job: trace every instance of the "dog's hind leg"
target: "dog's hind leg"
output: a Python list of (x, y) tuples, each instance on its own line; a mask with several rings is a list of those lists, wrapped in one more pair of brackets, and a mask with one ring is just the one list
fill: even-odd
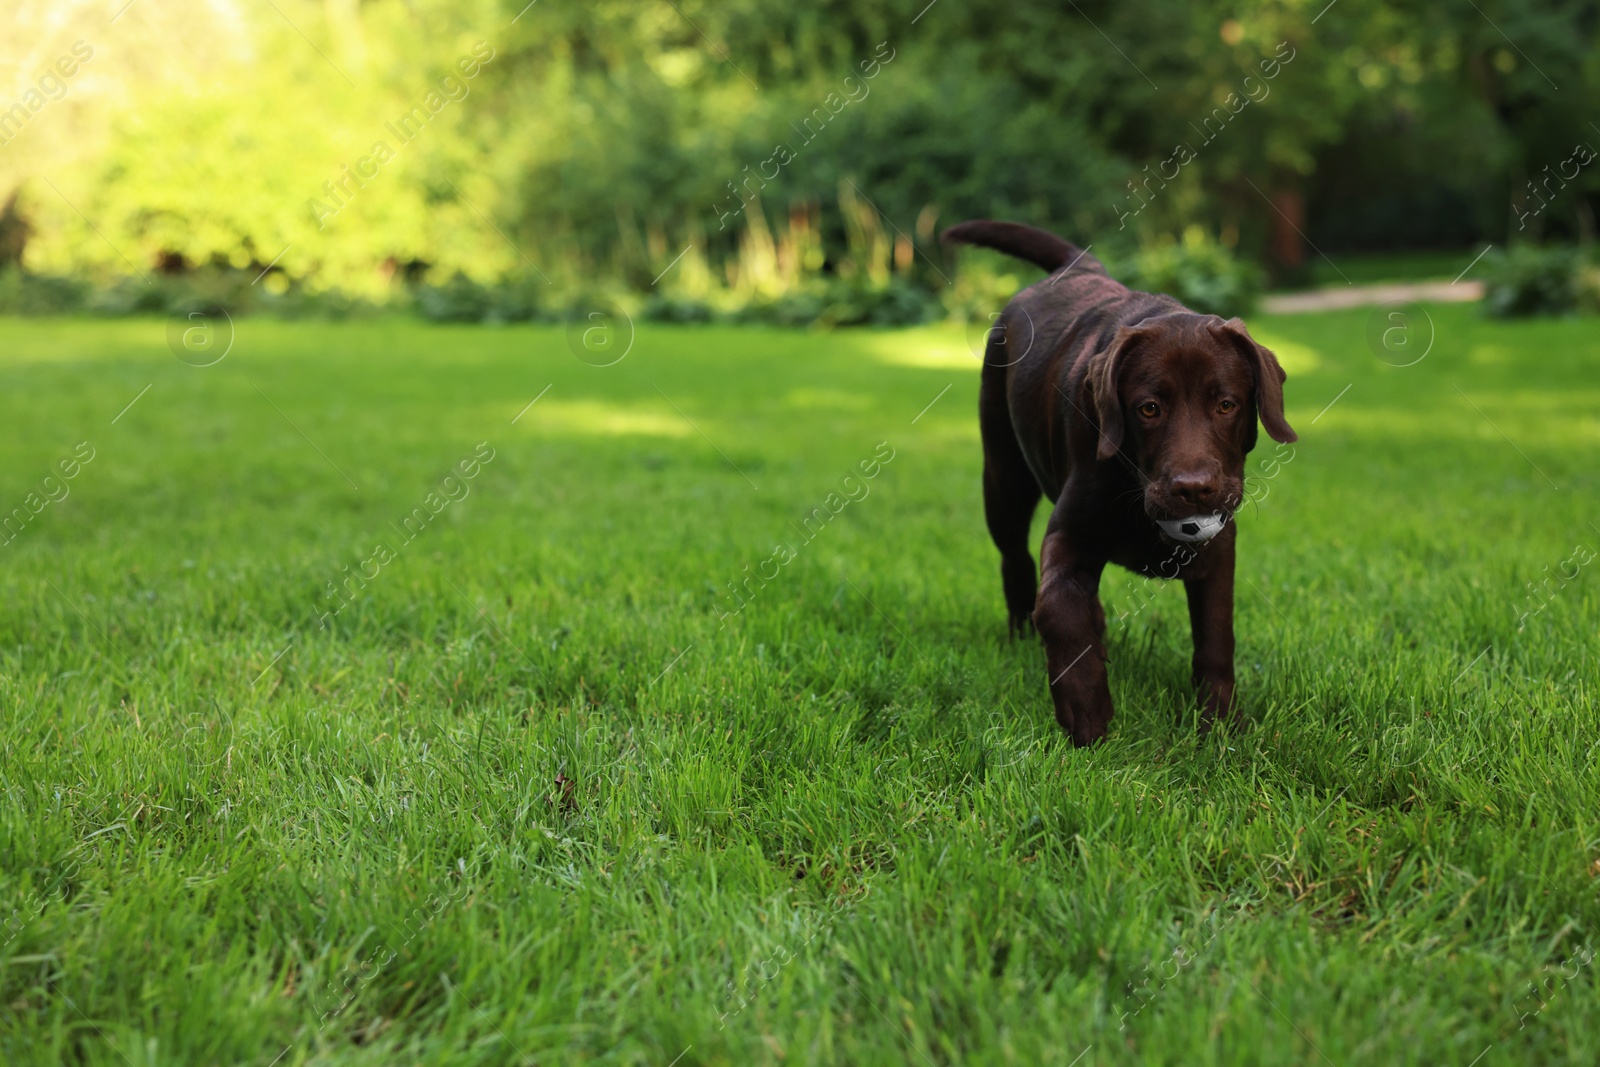
[(991, 338), (982, 373), (979, 403), (984, 462), (983, 487), (986, 521), (993, 540), (1001, 555), (1001, 572), (1011, 634), (1025, 633), (1031, 628), (1038, 578), (1036, 566), (1028, 545), (1032, 518), (1042, 493), (1024, 457), (1013, 428), (1006, 397), (1005, 345)]

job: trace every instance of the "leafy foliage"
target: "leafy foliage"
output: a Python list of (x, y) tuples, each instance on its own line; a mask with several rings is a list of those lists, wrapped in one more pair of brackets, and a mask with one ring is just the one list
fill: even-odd
[[(950, 304), (937, 228), (966, 217), (1014, 217), (1132, 253), (1199, 224), (1246, 260), (1261, 260), (1287, 231), (1273, 204), (1304, 204), (1304, 227), (1320, 247), (1397, 247), (1504, 239), (1508, 204), (1589, 133), (1584, 103), (1600, 92), (1600, 67), (1592, 62), (1593, 12), (1558, 0), (1500, 6), (1357, 0), (1326, 6), (1167, 0), (974, 8), (909, 0), (818, 3), (611, 0), (581, 5), (384, 0), (357, 5), (285, 0), (275, 5), (131, 6), (90, 45), (95, 54), (0, 155), (0, 200), (19, 194), (0, 254), (40, 275), (110, 278), (215, 267), (255, 274), (271, 262), (298, 291), (402, 302), (420, 281), (431, 311), (449, 315), (463, 278), (483, 287), (534, 271), (550, 279), (549, 296), (612, 284), (652, 297), (652, 281), (686, 248), (698, 275), (666, 278), (675, 306), (765, 306), (784, 293), (838, 307), (839, 321), (874, 315), (850, 297), (804, 297), (820, 275), (845, 274), (859, 222), (842, 189), (874, 212), (892, 247), (888, 273)], [(25, 0), (0, 64), (27, 85), (101, 13), (86, 0)], [(1582, 235), (1600, 190), (1594, 167), (1574, 178), (1533, 222), (1537, 240)], [(793, 213), (809, 221), (799, 267), (751, 278), (751, 245), (780, 240)], [(1226, 303), (1246, 288), (1227, 271), (1198, 288)], [(534, 312), (517, 302), (481, 312), (510, 319)], [(395, 125), (421, 107), (424, 123), (411, 137)], [(1197, 259), (1162, 278), (1193, 279)]]
[(1574, 310), (1578, 302), (1579, 272), (1583, 262), (1577, 251), (1569, 247), (1518, 245), (1505, 252), (1495, 252), (1486, 257), (1485, 286), (1485, 312), (1493, 317), (1514, 317), (1568, 313)]
[(1179, 241), (1169, 240), (1149, 245), (1133, 257), (1128, 269), (1118, 272), (1120, 279), (1133, 288), (1171, 295), (1194, 310), (1229, 317), (1246, 314), (1252, 309), (1261, 284), (1260, 271), (1253, 264), (1240, 260), (1198, 226), (1190, 226)]

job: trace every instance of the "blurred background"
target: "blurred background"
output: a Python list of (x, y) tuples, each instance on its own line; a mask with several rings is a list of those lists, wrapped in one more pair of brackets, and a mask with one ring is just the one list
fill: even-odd
[(1222, 312), (1245, 310), (1262, 289), (1453, 276), (1491, 243), (1474, 276), (1490, 281), (1490, 311), (1521, 313), (1592, 307), (1598, 286), (1587, 261), (1600, 185), (1596, 5), (1548, 0), (1161, 2), (974, 5), (952, 0), (855, 0), (798, 5), (778, 0), (618, 0), (614, 2), (385, 0), (11, 1), (0, 68), (0, 313), (167, 313), (210, 302), (240, 314), (343, 315), (399, 306), (433, 319), (490, 322), (562, 317), (600, 296), (648, 319), (887, 325), (968, 316), (996, 305), (1018, 281), (1015, 264), (975, 257), (962, 273), (934, 235), (956, 220), (988, 216), (1031, 221), (1088, 245), (1126, 279)]

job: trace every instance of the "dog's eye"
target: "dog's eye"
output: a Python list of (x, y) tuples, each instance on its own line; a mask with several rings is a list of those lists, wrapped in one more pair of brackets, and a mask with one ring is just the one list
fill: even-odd
[(1152, 401), (1148, 401), (1139, 406), (1138, 411), (1143, 417), (1152, 419), (1156, 417), (1160, 414), (1160, 409), (1158, 404)]
[(1219, 403), (1219, 411), (1223, 414), (1227, 414), (1233, 411), (1237, 406), (1233, 400), (1225, 399)]

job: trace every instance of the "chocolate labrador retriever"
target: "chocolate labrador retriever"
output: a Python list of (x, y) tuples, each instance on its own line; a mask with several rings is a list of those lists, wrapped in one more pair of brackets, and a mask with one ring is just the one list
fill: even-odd
[[(1044, 640), (1056, 719), (1080, 746), (1103, 738), (1113, 711), (1106, 673), (1105, 616), (1097, 595), (1102, 570), (1110, 561), (1146, 576), (1184, 580), (1193, 641), (1192, 677), (1208, 723), (1234, 712), (1233, 596), (1236, 527), (1228, 520), (1242, 499), (1244, 458), (1257, 442), (1256, 418), (1276, 442), (1296, 441), (1282, 409), (1284, 373), (1274, 355), (1251, 338), (1242, 321), (1192, 312), (1170, 297), (1131, 291), (1110, 277), (1096, 259), (1052, 234), (1015, 223), (971, 220), (944, 231), (942, 240), (990, 247), (1053, 272), (1012, 299), (988, 335), (979, 402), (984, 458), (983, 487), (987, 524), (1001, 555), (1001, 575), (1013, 634), (1032, 624)], [(1030, 523), (1041, 493), (1054, 503), (1042, 545), (1039, 582), (1028, 547)]]

